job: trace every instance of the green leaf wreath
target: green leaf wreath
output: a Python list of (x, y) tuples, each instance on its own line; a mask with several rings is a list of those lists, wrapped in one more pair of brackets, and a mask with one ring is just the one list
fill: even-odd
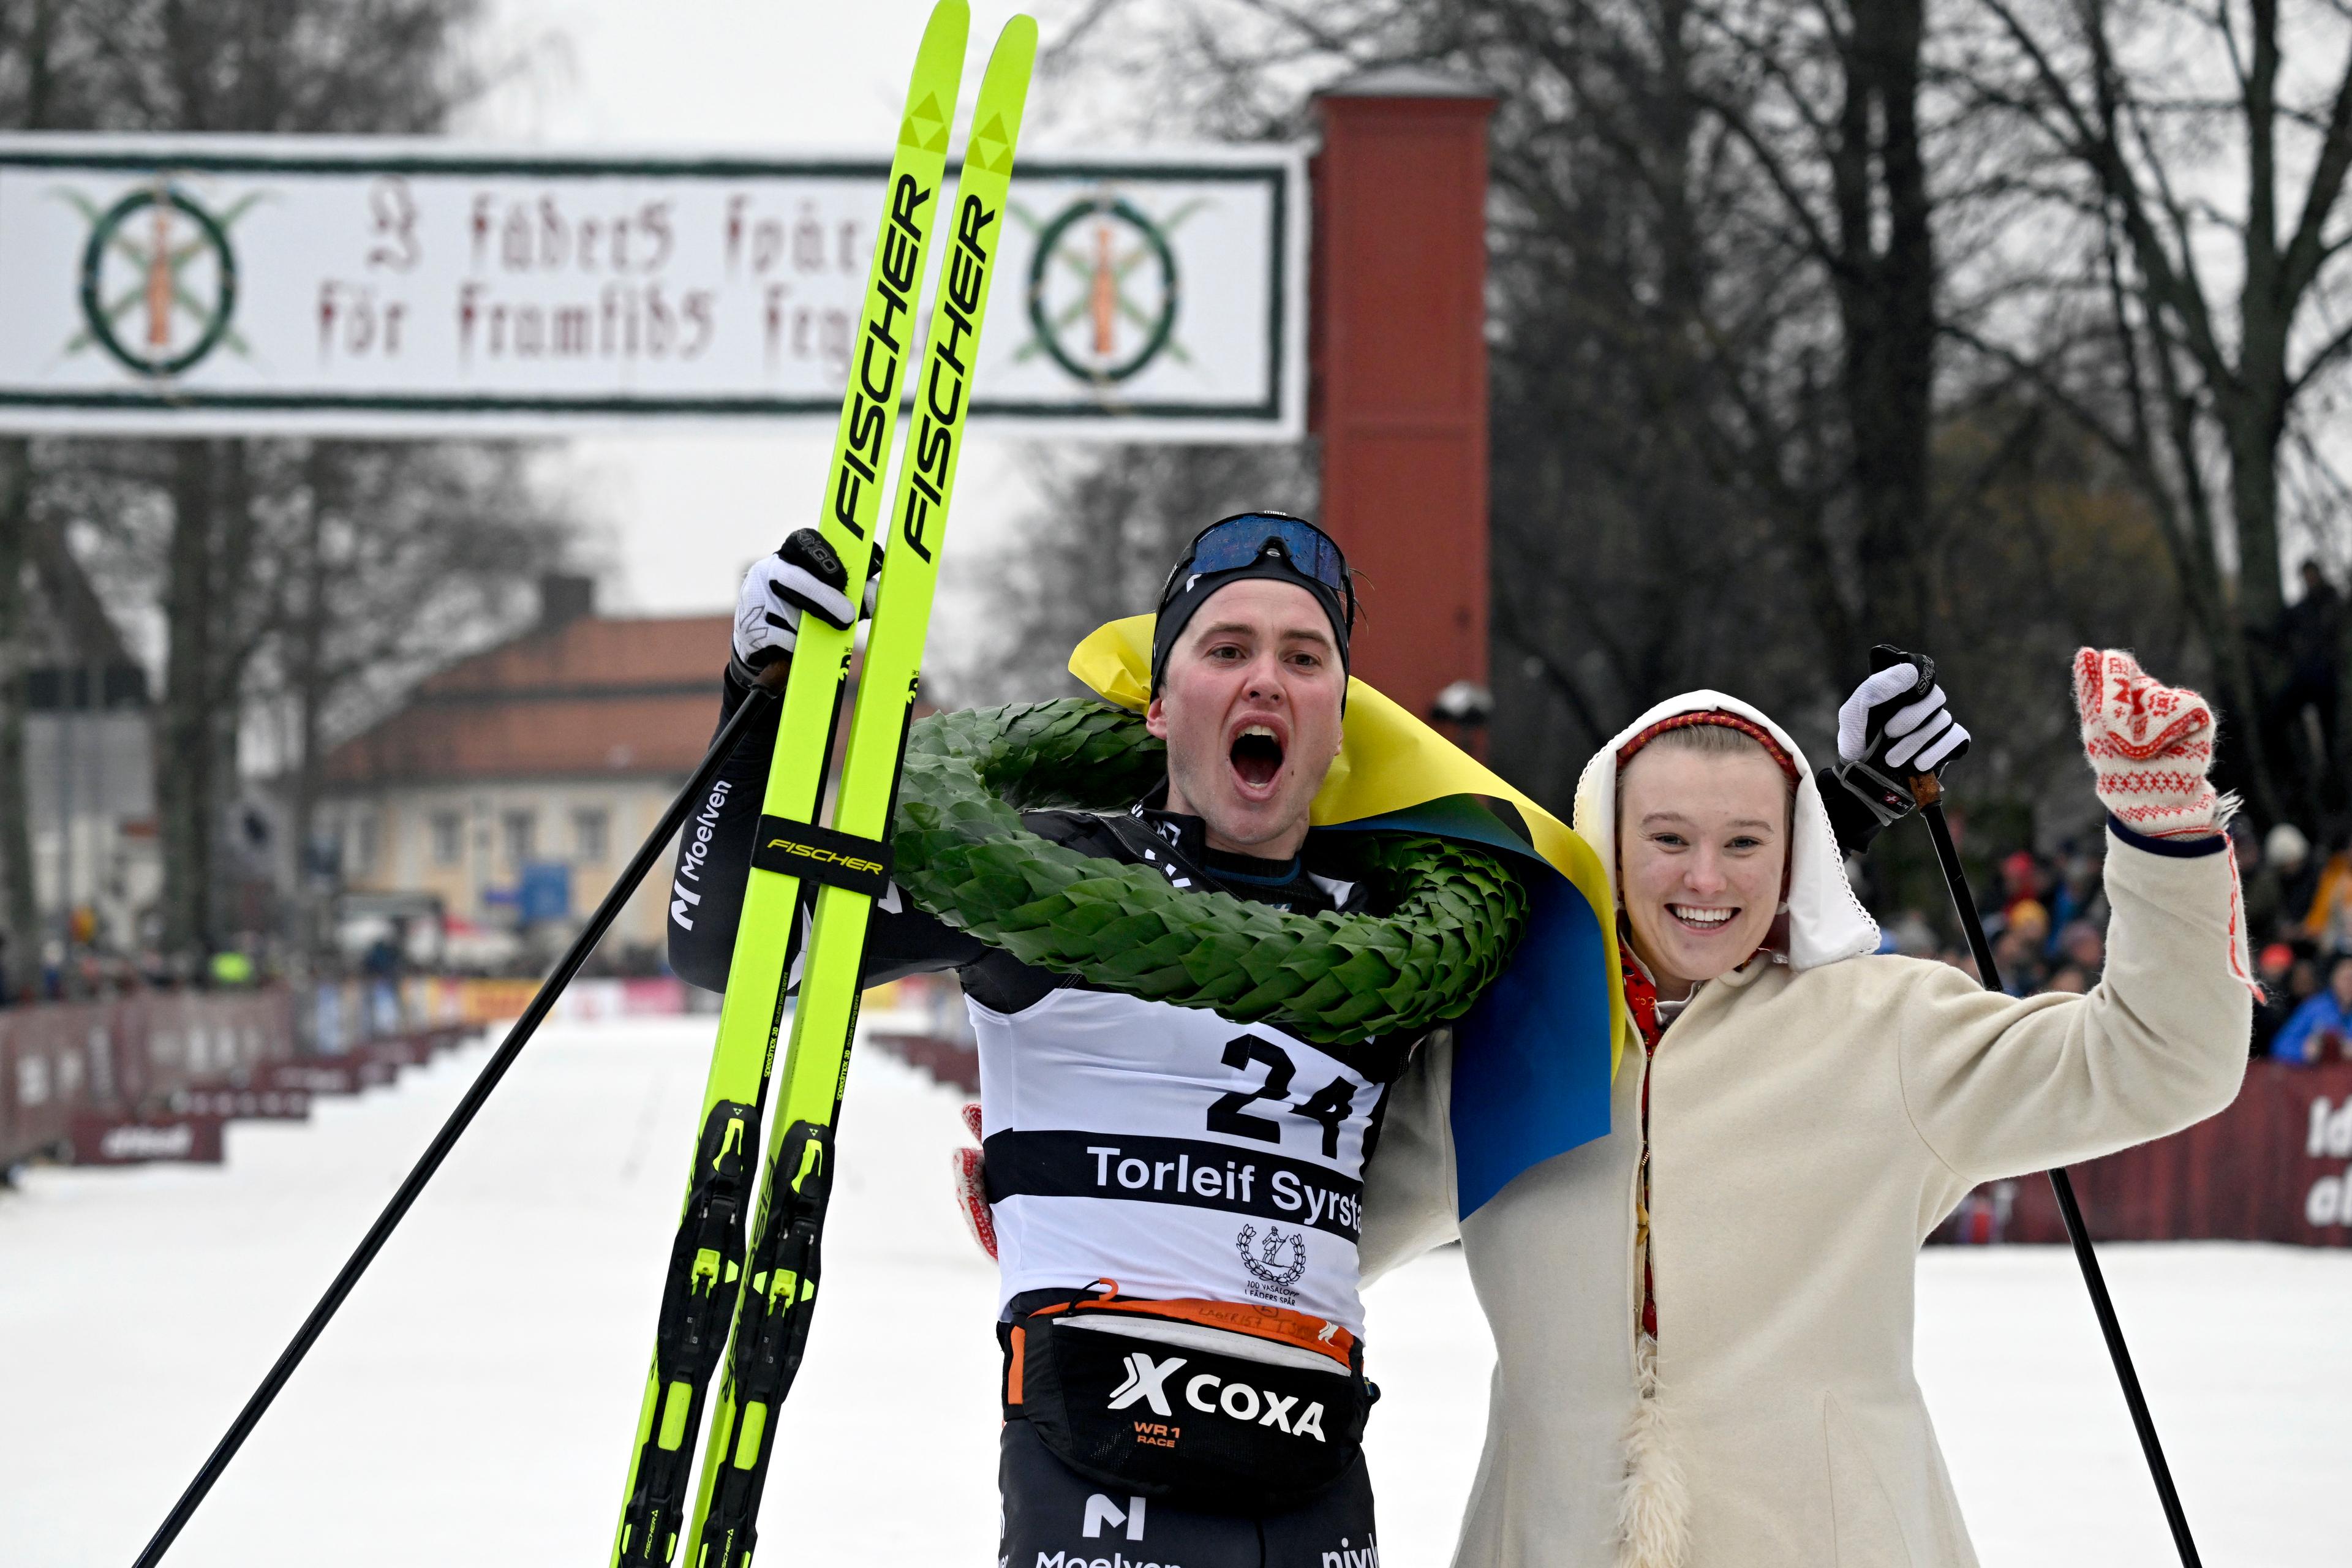
[(1496, 857), (1462, 843), (1418, 834), (1368, 831), (1346, 836), (1347, 874), (1370, 884), (1381, 914), (1289, 914), (1219, 892), (1179, 891), (1156, 869), (1088, 857), (1029, 833), (1018, 816), (1024, 808), (1124, 809), (1165, 775), (1164, 744), (1148, 734), (1140, 715), (1091, 700), (1071, 700), (932, 715), (911, 727), (894, 822), (895, 881), (920, 908), (1027, 963), (1146, 999), (1208, 1009), (1240, 1023), (1265, 1022), (1312, 1041), (1330, 1043), (1420, 1028), (1463, 1015), (1506, 964), (1526, 923), (1528, 893)]

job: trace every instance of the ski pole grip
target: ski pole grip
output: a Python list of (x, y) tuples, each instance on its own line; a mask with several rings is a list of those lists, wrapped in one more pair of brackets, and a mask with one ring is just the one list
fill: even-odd
[(791, 666), (790, 658), (780, 658), (772, 660), (760, 669), (754, 678), (752, 684), (755, 689), (772, 695), (781, 694), (788, 682)]
[[(1928, 656), (1907, 652), (1892, 644), (1881, 643), (1871, 648), (1870, 668), (1874, 673), (1905, 664), (1914, 666), (1918, 677), (1907, 697), (1913, 700), (1926, 696), (1935, 686), (1936, 662)], [(1916, 805), (1923, 808), (1939, 804), (1942, 793), (1939, 780), (1931, 771), (1909, 775), (1906, 782)]]
[(1913, 700), (1926, 696), (1935, 686), (1936, 663), (1929, 656), (1904, 651), (1891, 643), (1880, 643), (1871, 649), (1870, 667), (1873, 673), (1907, 663), (1917, 670), (1918, 677), (1909, 695)]

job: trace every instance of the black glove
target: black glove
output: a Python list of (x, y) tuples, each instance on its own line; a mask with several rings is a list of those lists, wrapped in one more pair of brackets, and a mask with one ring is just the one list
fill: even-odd
[(1838, 763), (1822, 773), (1841, 790), (1825, 792), (1843, 847), (1859, 851), (1884, 827), (1903, 818), (1917, 807), (1910, 782), (1919, 774), (1935, 774), (1966, 753), (1971, 737), (1950, 714), (1931, 658), (1882, 644), (1872, 650), (1873, 673), (1848, 696), (1839, 711)]
[(849, 575), (840, 558), (814, 528), (794, 531), (772, 555), (761, 557), (747, 572), (740, 590), (732, 633), (733, 671), (745, 684), (773, 661), (788, 656), (795, 646), (801, 616), (807, 612), (840, 630), (853, 626), (857, 612), (845, 594)]

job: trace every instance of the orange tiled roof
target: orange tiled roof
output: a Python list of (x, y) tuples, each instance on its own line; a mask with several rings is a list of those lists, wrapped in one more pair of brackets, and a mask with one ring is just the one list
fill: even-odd
[(583, 617), (476, 655), (425, 680), (402, 709), (329, 754), (326, 770), (330, 784), (366, 784), (562, 775), (684, 775), (700, 760), (716, 723), (730, 624), (726, 616), (651, 618)]

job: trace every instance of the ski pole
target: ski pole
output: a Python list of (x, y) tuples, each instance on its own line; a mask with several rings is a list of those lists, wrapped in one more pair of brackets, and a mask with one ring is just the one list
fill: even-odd
[(691, 814), (693, 802), (708, 789), (755, 714), (776, 703), (790, 661), (779, 658), (761, 671), (746, 700), (719, 731), (687, 784), (678, 793), (430, 1143), (141, 1553), (133, 1568), (155, 1568), (305, 1356), (380, 1251), (656, 860), (667, 841)]
[[(2201, 1563), (2068, 1173), (2061, 1166), (2047, 1173), (2180, 1560), (2185, 1568), (2201, 1568)], [(1986, 990), (2000, 990), (2001, 982), (1941, 805), (1941, 782), (1931, 773), (1910, 778), (1910, 788), (1930, 832), (1947, 886)]]

